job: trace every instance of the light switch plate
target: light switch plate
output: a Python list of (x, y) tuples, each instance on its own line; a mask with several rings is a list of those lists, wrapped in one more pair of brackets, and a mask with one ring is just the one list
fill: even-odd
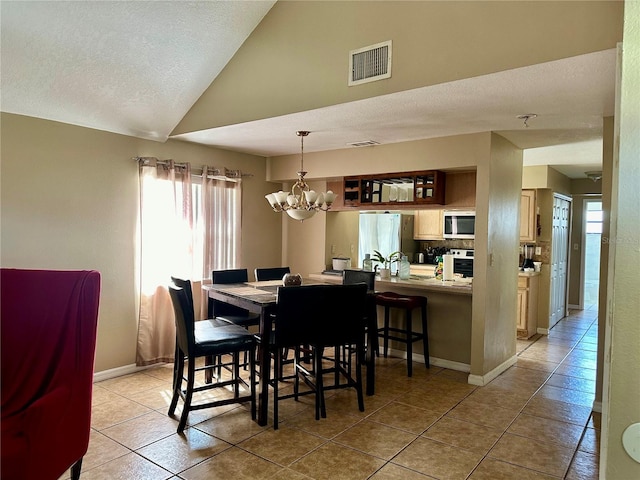
[(535, 254), (537, 255), (541, 255), (541, 247), (535, 247)]

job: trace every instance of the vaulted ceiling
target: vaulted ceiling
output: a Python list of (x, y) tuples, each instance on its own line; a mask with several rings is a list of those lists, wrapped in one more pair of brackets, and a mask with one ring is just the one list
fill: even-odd
[[(143, 2), (1, 2), (2, 111), (41, 118), (164, 142), (273, 6), (275, 1)], [(602, 140), (602, 117), (613, 115), (616, 50), (607, 50), (593, 53), (321, 108), (263, 119), (184, 133), (174, 138), (265, 156), (295, 153), (299, 145), (293, 133), (301, 127), (320, 132), (311, 147), (316, 150), (347, 148), (348, 143), (366, 140), (387, 143), (493, 130), (525, 150), (525, 164), (550, 164), (570, 177), (581, 178), (584, 171), (598, 169), (601, 164)], [(538, 113), (526, 126), (517, 114)]]

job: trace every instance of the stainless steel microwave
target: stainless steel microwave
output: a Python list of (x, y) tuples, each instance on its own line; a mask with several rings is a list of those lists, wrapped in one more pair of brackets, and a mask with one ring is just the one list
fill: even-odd
[(451, 239), (473, 239), (475, 231), (475, 211), (445, 210), (443, 214), (443, 237)]

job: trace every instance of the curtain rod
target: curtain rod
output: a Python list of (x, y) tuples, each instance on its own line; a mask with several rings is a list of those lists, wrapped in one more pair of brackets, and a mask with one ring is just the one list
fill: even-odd
[[(213, 167), (213, 169), (209, 169), (210, 174), (208, 178), (224, 177), (230, 179), (237, 179), (243, 177), (252, 177), (254, 174), (244, 173), (237, 169), (232, 170), (232, 169)], [(171, 160), (160, 160), (155, 157), (133, 157), (133, 160), (145, 166), (158, 165), (169, 165)], [(202, 177), (203, 172), (203, 168), (191, 168), (191, 176)], [(187, 163), (173, 162), (175, 167), (180, 168), (186, 168)]]

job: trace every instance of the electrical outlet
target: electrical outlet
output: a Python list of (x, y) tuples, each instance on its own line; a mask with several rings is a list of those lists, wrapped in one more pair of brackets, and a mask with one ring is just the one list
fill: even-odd
[(535, 247), (535, 254), (537, 255), (541, 255), (541, 247)]
[(350, 252), (353, 253), (355, 252), (355, 248), (353, 244), (351, 244), (350, 247)]
[(573, 249), (574, 251), (578, 251), (579, 249), (579, 245), (578, 243), (574, 243)]
[(331, 253), (334, 254), (336, 253), (336, 246), (337, 245), (333, 244), (331, 246)]

